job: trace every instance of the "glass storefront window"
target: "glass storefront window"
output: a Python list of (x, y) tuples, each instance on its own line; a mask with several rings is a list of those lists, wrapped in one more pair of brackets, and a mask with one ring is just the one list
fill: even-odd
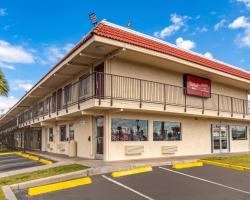
[(247, 138), (247, 127), (245, 126), (231, 126), (232, 138), (234, 140), (246, 140)]
[(156, 141), (176, 141), (181, 140), (181, 123), (179, 122), (160, 121), (159, 121), (154, 121), (153, 124), (153, 140)]
[(111, 140), (114, 141), (147, 141), (148, 139), (148, 121), (146, 120), (125, 119), (119, 119), (115, 118), (117, 119), (112, 119), (112, 123), (111, 132), (112, 130), (111, 136)]

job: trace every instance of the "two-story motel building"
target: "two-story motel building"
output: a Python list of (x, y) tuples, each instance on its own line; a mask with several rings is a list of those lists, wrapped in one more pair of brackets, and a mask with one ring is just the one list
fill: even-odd
[(228, 152), (249, 152), (250, 148), (249, 122), (250, 118), (248, 99), (250, 88), (250, 76), (248, 72), (216, 60), (209, 59), (199, 54), (181, 49), (168, 43), (114, 24), (102, 21), (86, 36), (26, 94), (0, 119), (1, 135), (2, 142), (10, 146), (18, 148), (32, 149), (93, 159), (103, 159), (107, 161), (205, 154)]

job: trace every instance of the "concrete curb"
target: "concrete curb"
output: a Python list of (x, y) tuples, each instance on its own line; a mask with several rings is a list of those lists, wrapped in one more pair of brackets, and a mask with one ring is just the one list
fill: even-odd
[(57, 175), (49, 177), (33, 180), (17, 184), (14, 184), (10, 186), (11, 188), (15, 190), (19, 190), (26, 189), (30, 187), (35, 187), (43, 185), (51, 184), (53, 183), (65, 181), (82, 177), (86, 177), (88, 175), (87, 168), (86, 170), (82, 170), (65, 174)]
[(2, 189), (5, 196), (7, 200), (17, 200), (16, 196), (15, 195), (10, 187), (11, 186), (3, 186)]
[(246, 171), (250, 172), (250, 168), (248, 167), (241, 166), (237, 165), (230, 164), (218, 162), (217, 161), (203, 160), (198, 160), (201, 162), (205, 164), (208, 164), (221, 167), (229, 168), (237, 170)]

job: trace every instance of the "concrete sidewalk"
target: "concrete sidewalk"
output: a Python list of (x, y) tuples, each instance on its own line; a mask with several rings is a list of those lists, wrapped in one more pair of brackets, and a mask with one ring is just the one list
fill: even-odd
[(44, 152), (39, 152), (37, 151), (34, 153), (38, 154), (43, 157), (60, 162), (68, 162), (80, 164), (86, 166), (93, 168), (99, 168), (103, 167), (108, 168), (114, 167), (120, 168), (129, 167), (148, 166), (146, 165), (153, 166), (158, 166), (171, 164), (185, 162), (197, 161), (199, 159), (208, 157), (229, 156), (235, 155), (250, 154), (250, 152), (234, 153), (211, 154), (204, 155), (186, 156), (172, 156), (161, 158), (142, 159), (138, 160), (116, 161), (109, 161), (109, 162), (101, 160), (93, 159), (86, 159), (77, 157), (69, 158), (68, 156), (59, 154), (50, 153)]

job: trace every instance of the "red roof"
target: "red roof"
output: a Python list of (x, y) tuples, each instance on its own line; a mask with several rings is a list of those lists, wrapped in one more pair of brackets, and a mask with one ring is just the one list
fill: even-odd
[(247, 72), (230, 66), (222, 63), (211, 60), (193, 53), (182, 50), (178, 48), (159, 41), (154, 40), (142, 35), (131, 32), (119, 27), (110, 25), (109, 23), (101, 22), (94, 29), (92, 33), (100, 36), (119, 41), (134, 45), (152, 50), (169, 55), (189, 61), (195, 63), (214, 69), (227, 73), (243, 78), (250, 80), (250, 74)]

